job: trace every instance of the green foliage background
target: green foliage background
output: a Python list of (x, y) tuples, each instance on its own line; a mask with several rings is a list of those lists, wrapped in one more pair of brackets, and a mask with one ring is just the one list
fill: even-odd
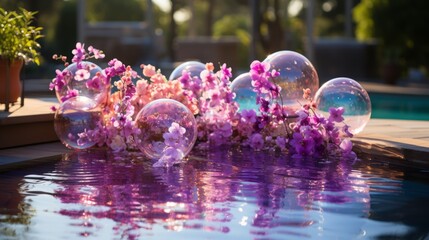
[(427, 34), (429, 19), (429, 15), (427, 12), (429, 8), (429, 1), (425, 0), (415, 0), (411, 1), (407, 0), (362, 0), (354, 10), (354, 18), (357, 23), (356, 32), (357, 39), (364, 40), (376, 39), (381, 47), (381, 53), (384, 61), (389, 62), (394, 61), (400, 63), (405, 67), (423, 68), (426, 72), (429, 65), (429, 34)]
[[(352, 0), (354, 11), (354, 25), (356, 29), (355, 37), (363, 41), (376, 39), (380, 47), (380, 59), (387, 61), (396, 61), (402, 64), (405, 68), (412, 67), (427, 69), (429, 65), (429, 36), (426, 25), (429, 21), (429, 0)], [(240, 66), (247, 67), (249, 63), (249, 50), (251, 39), (252, 18), (249, 0), (194, 0), (195, 15), (194, 30), (196, 35), (208, 35), (216, 37), (227, 36), (236, 36), (241, 43), (239, 51)], [(54, 64), (50, 57), (54, 53), (67, 53), (73, 48), (76, 41), (76, 6), (77, 0), (45, 0), (41, 1), (27, 0), (16, 1), (0, 0), (0, 4), (3, 8), (13, 10), (23, 7), (30, 11), (39, 11), (35, 24), (42, 26), (45, 38), (41, 39), (41, 52), (46, 64)], [(268, 22), (264, 22), (260, 25), (261, 41), (266, 40), (281, 39), (282, 44), (268, 50), (261, 43), (257, 47), (257, 58), (261, 60), (271, 51), (286, 49), (304, 53), (305, 31), (305, 5), (297, 16), (289, 16), (287, 9), (292, 2), (305, 0), (265, 0), (260, 2), (261, 19), (273, 21), (273, 15), (278, 17), (281, 31), (276, 35), (270, 34)], [(86, 0), (87, 10), (86, 17), (88, 22), (107, 21), (143, 21), (146, 17), (146, 0)], [(344, 37), (345, 11), (345, 0), (315, 0), (315, 17), (314, 35), (321, 38), (328, 37)], [(161, 30), (166, 38), (173, 35), (179, 36), (186, 36), (190, 33), (189, 22), (177, 23), (176, 33), (171, 33), (171, 19), (170, 13), (162, 11), (153, 3), (155, 28)], [(173, 0), (176, 9), (189, 10), (189, 0)], [(325, 7), (328, 6), (332, 7), (328, 12)], [(276, 1), (279, 9), (274, 8)], [(167, 40), (165, 45), (171, 43)]]

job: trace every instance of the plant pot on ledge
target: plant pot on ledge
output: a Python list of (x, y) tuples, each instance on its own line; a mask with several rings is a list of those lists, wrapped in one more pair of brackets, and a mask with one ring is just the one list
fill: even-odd
[(0, 104), (12, 103), (16, 102), (21, 95), (22, 87), (21, 83), (20, 74), (23, 64), (23, 60), (18, 60), (12, 61), (5, 59), (0, 58), (0, 86), (2, 86), (0, 93)]
[[(38, 40), (44, 36), (40, 34), (42, 29), (43, 28), (31, 25), (36, 12), (30, 12), (22, 8), (18, 11), (7, 11), (0, 7), (0, 102), (5, 104), (5, 111), (9, 111), (9, 103), (14, 103), (20, 95), (21, 91), (20, 71), (24, 63), (34, 62), (38, 65), (40, 62), (40, 53), (37, 51), (40, 47)], [(21, 99), (21, 107), (23, 104), (23, 99)]]

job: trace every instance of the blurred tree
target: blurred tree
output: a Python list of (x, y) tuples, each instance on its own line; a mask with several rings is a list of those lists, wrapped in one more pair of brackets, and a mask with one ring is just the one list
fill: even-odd
[(233, 36), (237, 37), (240, 43), (238, 55), (239, 67), (249, 67), (248, 58), (249, 50), (251, 38), (250, 31), (249, 31), (251, 23), (251, 19), (245, 15), (225, 15), (220, 19), (216, 21), (213, 27), (213, 37), (228, 36)]
[(52, 51), (51, 55), (55, 53), (60, 53), (65, 55), (69, 55), (74, 48), (77, 40), (77, 1), (73, 0), (74, 1), (65, 1), (61, 4), (61, 8), (58, 10), (59, 14), (57, 22), (54, 29), (54, 40), (52, 43)]
[(87, 21), (91, 22), (104, 21), (140, 21), (144, 20), (145, 13), (143, 4), (145, 4), (145, 1), (137, 0), (129, 0), (125, 1), (121, 0), (91, 0), (86, 2), (86, 13)]
[(427, 24), (429, 21), (429, 14), (426, 13), (429, 8), (429, 1), (425, 0), (416, 0), (412, 1), (404, 0), (397, 0), (393, 1), (385, 0), (362, 0), (358, 6), (354, 10), (354, 18), (357, 23), (357, 27), (356, 32), (357, 38), (362, 40), (375, 39), (379, 42), (382, 48), (383, 56), (386, 61), (398, 61), (403, 64), (406, 68), (412, 67), (417, 68), (424, 68), (428, 71), (429, 61), (429, 36), (427, 33)]
[(267, 54), (284, 49), (285, 49), (285, 45), (284, 26), (282, 20), (284, 16), (283, 11), (288, 6), (288, 1), (281, 1), (287, 5), (281, 6), (280, 0), (274, 0), (272, 1), (262, 1), (260, 13), (259, 20), (259, 34), (258, 38), (265, 53)]

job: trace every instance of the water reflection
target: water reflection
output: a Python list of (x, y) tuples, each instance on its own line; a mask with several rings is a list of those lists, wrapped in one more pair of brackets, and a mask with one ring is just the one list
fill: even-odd
[[(182, 166), (168, 169), (160, 168), (152, 168), (150, 163), (131, 155), (120, 158), (103, 151), (90, 153), (78, 152), (68, 155), (57, 166), (55, 173), (56, 181), (59, 185), (54, 194), (66, 206), (59, 213), (81, 221), (78, 226), (91, 227), (92, 218), (110, 218), (116, 223), (115, 230), (123, 236), (136, 237), (141, 233), (140, 229), (153, 230), (155, 225), (160, 225), (167, 230), (178, 231), (185, 229), (199, 229), (226, 233), (232, 231), (230, 224), (236, 214), (236, 209), (241, 212), (240, 225), (252, 227), (253, 234), (266, 235), (266, 228), (308, 226), (314, 224), (323, 216), (305, 215), (311, 210), (323, 215), (322, 207), (316, 202), (340, 203), (355, 202), (359, 215), (367, 216), (369, 209), (369, 189), (364, 182), (358, 183), (360, 177), (351, 175), (351, 164), (347, 162), (323, 162), (292, 160), (279, 155), (243, 150), (238, 151), (221, 150), (205, 154), (194, 154), (193, 159)], [(301, 216), (279, 216), (278, 210), (300, 212)], [(89, 230), (82, 228), (81, 236), (92, 234)], [(353, 194), (335, 194), (339, 192), (353, 192)]]
[[(101, 238), (114, 234), (115, 238), (132, 239), (150, 237), (163, 239), (174, 236), (181, 239), (222, 238), (238, 239), (257, 238), (272, 239), (320, 237), (349, 238), (386, 235), (393, 231), (394, 236), (417, 236), (425, 236), (428, 224), (412, 222), (408, 217), (415, 217), (415, 214), (394, 215), (401, 207), (429, 199), (427, 190), (417, 190), (412, 187), (404, 188), (404, 182), (398, 177), (404, 174), (397, 170), (370, 167), (369, 162), (363, 161), (354, 165), (345, 161), (310, 161), (292, 159), (273, 153), (259, 152), (243, 149), (220, 149), (210, 152), (194, 152), (191, 160), (179, 167), (167, 168), (153, 168), (150, 162), (136, 155), (119, 156), (106, 151), (76, 152), (66, 155), (53, 167), (40, 169), (38, 174), (21, 173), (26, 178), (12, 177), (8, 182), (9, 195), (6, 201), (4, 193), (0, 195), (0, 224), (5, 223), (0, 236), (20, 236), (19, 232), (26, 232), (25, 237), (35, 237), (34, 232), (47, 233), (46, 227), (56, 221), (66, 232), (57, 231), (56, 239), (71, 233), (85, 237)], [(19, 229), (16, 224), (29, 227), (25, 230)], [(12, 218), (20, 219), (18, 223), (13, 222)], [(396, 177), (385, 179), (383, 175)], [(5, 234), (6, 230), (16, 232)], [(427, 213), (427, 208), (419, 208)]]

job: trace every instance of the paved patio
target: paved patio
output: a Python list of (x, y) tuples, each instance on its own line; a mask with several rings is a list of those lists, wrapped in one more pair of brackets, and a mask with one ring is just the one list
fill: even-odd
[[(23, 107), (15, 106), (11, 108), (11, 112), (0, 111), (0, 171), (24, 165), (34, 164), (59, 159), (59, 156), (69, 150), (59, 143), (53, 128), (53, 119), (54, 115), (50, 110), (51, 106), (57, 104), (56, 98), (52, 94), (35, 94), (25, 99), (25, 104)], [(416, 163), (426, 162), (429, 158), (429, 121), (371, 119), (363, 132), (354, 138), (355, 145), (362, 151), (372, 152), (377, 151)], [(416, 93), (416, 91), (422, 91), (427, 93), (427, 89), (420, 90), (412, 89), (403, 90), (394, 86), (389, 88), (384, 88), (384, 91), (404, 92), (405, 91)], [(383, 90), (379, 85), (365, 87), (379, 91)]]

